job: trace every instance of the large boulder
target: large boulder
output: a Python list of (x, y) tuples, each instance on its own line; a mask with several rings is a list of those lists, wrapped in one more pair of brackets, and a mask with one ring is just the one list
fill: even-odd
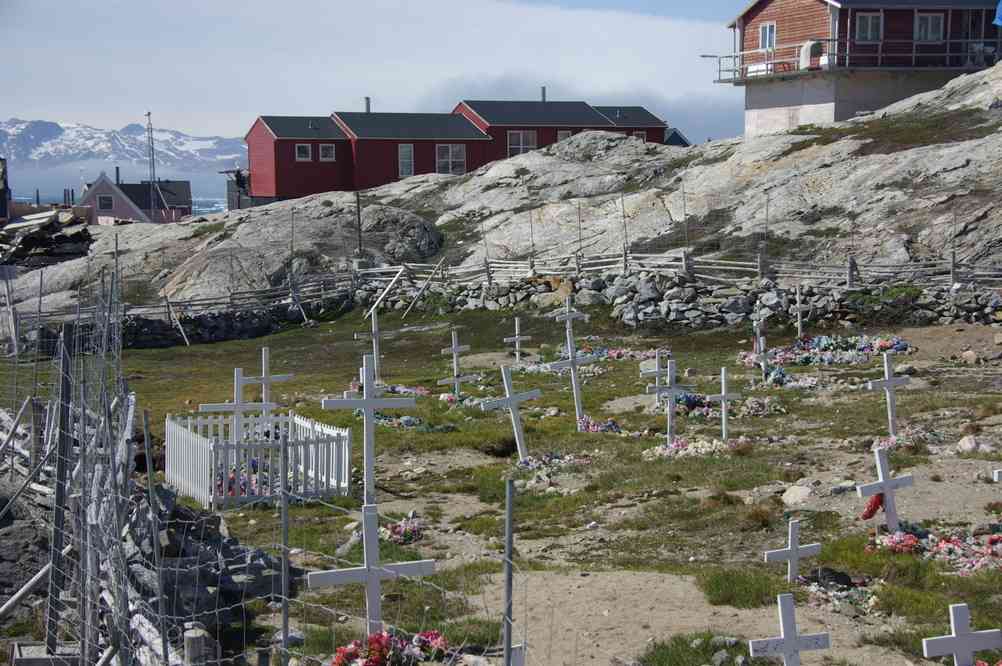
[(383, 250), (388, 258), (396, 262), (420, 261), (434, 255), (441, 249), (443, 238), (442, 233), (431, 223), (414, 213), (403, 209), (381, 205), (370, 205), (362, 209), (362, 233), (371, 240), (374, 234), (385, 234), (386, 238)]

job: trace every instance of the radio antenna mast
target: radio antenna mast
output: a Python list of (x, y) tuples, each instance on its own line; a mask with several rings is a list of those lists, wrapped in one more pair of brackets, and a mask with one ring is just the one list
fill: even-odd
[[(151, 112), (147, 111), (145, 115), (147, 122), (148, 161), (149, 163), (149, 189), (150, 213), (152, 217), (157, 208), (155, 195), (156, 183), (155, 149), (154, 145), (153, 128), (151, 116)], [(151, 223), (157, 220), (151, 219)]]

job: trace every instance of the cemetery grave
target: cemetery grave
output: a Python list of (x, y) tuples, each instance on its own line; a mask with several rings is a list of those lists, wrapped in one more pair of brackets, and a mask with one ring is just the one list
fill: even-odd
[[(849, 388), (827, 392), (762, 388), (759, 370), (736, 359), (752, 335), (747, 329), (671, 337), (641, 332), (628, 336), (600, 313), (568, 319), (566, 303), (560, 321), (521, 314), (521, 349), (567, 367), (562, 373), (474, 366), (465, 359), (504, 349), (515, 318), (482, 312), (466, 312), (447, 321), (461, 332), (457, 342), (448, 328), (436, 327), (381, 340), (381, 375), (388, 388), (379, 395), (339, 398), (355, 382), (370, 341), (353, 342), (352, 333), (370, 325), (357, 315), (256, 340), (191, 347), (192, 362), (178, 369), (167, 350), (129, 351), (130, 383), (154, 413), (182, 413), (225, 396), (235, 367), (257, 367), (260, 345), (270, 346), (272, 372), (295, 376), (271, 387), (270, 401), (332, 426), (353, 428), (358, 487), (352, 495), (290, 506), (290, 540), (297, 565), (347, 587), (300, 586), (292, 622), (306, 633), (308, 653), (327, 657), (362, 634), (366, 613), (365, 572), (376, 560), (422, 574), (421, 578), (379, 578), (383, 618), (409, 632), (440, 630), (451, 644), (472, 639), (500, 646), (500, 621), (477, 610), (500, 608), (505, 479), (514, 478), (517, 566), (515, 626), (527, 631), (528, 663), (621, 663), (703, 665), (722, 652), (721, 663), (766, 663), (750, 657), (746, 641), (776, 634), (777, 595), (793, 595), (799, 636), (830, 633), (831, 650), (802, 653), (804, 663), (863, 664), (920, 662), (923, 638), (950, 635), (950, 604), (969, 604), (973, 630), (986, 631), (1002, 626), (999, 569), (985, 565), (956, 576), (958, 556), (925, 557), (937, 548), (927, 539), (921, 553), (881, 546), (871, 530), (894, 518), (879, 508), (865, 521), (863, 515), (876, 483), (895, 480), (881, 507), (896, 507), (902, 526), (919, 525), (942, 541), (977, 534), (988, 545), (1002, 495), (991, 474), (1002, 465), (1002, 368), (990, 362), (964, 373), (962, 339), (950, 353), (927, 356), (917, 331), (869, 331), (883, 340), (898, 334), (916, 350), (903, 359), (919, 368), (909, 386), (894, 385), (895, 419), (889, 422), (884, 361), (878, 352), (851, 364), (789, 364), (786, 375)], [(719, 452), (662, 458), (643, 454), (666, 441), (666, 411), (639, 408), (610, 412), (604, 407), (628, 395), (668, 393), (679, 384), (711, 401), (711, 417), (675, 411), (672, 426), (678, 440), (728, 442)], [(273, 506), (250, 506), (223, 515), (231, 535), (268, 551), (281, 522)], [(462, 395), (482, 402), (452, 406), (418, 390), (461, 372), (482, 376), (461, 386)], [(439, 430), (369, 427), (352, 411), (371, 396), (370, 410), (398, 419), (407, 415)], [(582, 351), (629, 350), (601, 355), (601, 374), (579, 375), (576, 390), (566, 348)], [(578, 431), (578, 414), (651, 435), (641, 439)], [(676, 378), (669, 382), (668, 368), (642, 377), (639, 364), (657, 349), (670, 350)], [(365, 555), (362, 515), (382, 526), (378, 560)], [(791, 549), (799, 541), (799, 568), (764, 563), (762, 552)], [(248, 622), (265, 632), (276, 630), (275, 612), (261, 607)], [(793, 343), (793, 330), (775, 329), (766, 338), (777, 349)], [(887, 442), (890, 422), (906, 445), (871, 450)], [(363, 459), (366, 432), (375, 435), (371, 468)], [(985, 445), (957, 453), (956, 445), (969, 435)], [(398, 315), (380, 313), (380, 326), (399, 328)], [(247, 386), (243, 400), (265, 400), (256, 386)], [(752, 399), (756, 416), (741, 416), (741, 405)], [(451, 350), (469, 345), (458, 367)], [(881, 477), (873, 462), (887, 460)], [(988, 649), (979, 658), (1002, 658)]]

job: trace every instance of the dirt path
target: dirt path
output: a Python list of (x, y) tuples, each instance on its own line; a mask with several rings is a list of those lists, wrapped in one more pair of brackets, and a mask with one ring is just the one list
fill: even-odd
[[(518, 640), (525, 636), (530, 647), (527, 663), (551, 666), (578, 666), (582, 664), (609, 664), (614, 656), (627, 662), (638, 655), (649, 642), (668, 638), (677, 634), (710, 630), (722, 635), (747, 639), (778, 635), (778, 619), (774, 608), (746, 610), (710, 606), (690, 577), (634, 572), (574, 573), (530, 572), (516, 577), (514, 613)], [(803, 604), (798, 609), (798, 623), (802, 632), (831, 631), (833, 648), (829, 653), (804, 653), (804, 664), (822, 664), (825, 655), (849, 660), (855, 666), (884, 666), (892, 664), (929, 662), (905, 662), (901, 655), (875, 646), (858, 644), (862, 634), (878, 632), (881, 619), (873, 620), (871, 625), (860, 625), (843, 616)], [(489, 609), (503, 608), (502, 582), (499, 578), (486, 586), (485, 603)]]

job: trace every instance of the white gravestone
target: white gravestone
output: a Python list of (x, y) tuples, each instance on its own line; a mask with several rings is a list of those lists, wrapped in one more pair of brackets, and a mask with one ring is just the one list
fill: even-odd
[(884, 352), (883, 356), (884, 380), (875, 380), (867, 382), (866, 389), (870, 391), (881, 390), (885, 392), (889, 434), (893, 437), (897, 437), (896, 418), (896, 387), (906, 385), (910, 382), (910, 378), (906, 376), (900, 377), (894, 377), (890, 352)]
[(524, 335), (521, 334), (521, 330), (520, 317), (516, 316), (514, 320), (515, 330), (515, 335), (510, 337), (505, 337), (503, 340), (505, 344), (514, 344), (515, 362), (516, 366), (521, 365), (522, 342), (527, 341), (532, 339), (532, 336)]
[(954, 666), (975, 666), (975, 652), (1002, 650), (1002, 632), (998, 629), (975, 632), (971, 630), (969, 607), (965, 604), (954, 604), (949, 606), (951, 622), (951, 635), (923, 639), (923, 657), (953, 656)]
[(234, 445), (239, 444), (243, 439), (243, 414), (249, 412), (258, 412), (267, 413), (274, 409), (278, 406), (273, 403), (258, 402), (252, 403), (244, 402), (243, 389), (250, 382), (244, 377), (242, 368), (234, 368), (234, 397), (232, 402), (226, 403), (208, 403), (199, 405), (199, 412), (228, 412), (233, 414), (232, 426), (230, 430), (230, 439)]
[(577, 354), (573, 329), (573, 321), (577, 319), (589, 320), (588, 315), (575, 310), (573, 306), (573, 296), (568, 296), (565, 303), (565, 310), (557, 312), (554, 319), (565, 323), (565, 334), (568, 359), (548, 364), (548, 369), (555, 370), (570, 369), (571, 385), (575, 409), (577, 428), (580, 432), (584, 415), (578, 371), (578, 366), (593, 363), (598, 359), (593, 355)]
[(646, 390), (647, 394), (654, 394), (665, 401), (667, 425), (666, 430), (667, 442), (670, 447), (675, 440), (675, 424), (676, 398), (686, 392), (686, 387), (676, 383), (676, 362), (669, 358), (665, 371), (662, 376), (665, 382), (654, 385), (647, 385)]
[(722, 367), (720, 373), (721, 393), (707, 396), (708, 402), (719, 402), (721, 406), (721, 418), (722, 440), (725, 444), (729, 440), (728, 421), (729, 402), (741, 398), (741, 393), (728, 393), (728, 372), (726, 367)]
[(458, 402), (461, 395), (461, 383), (475, 380), (478, 375), (460, 375), (460, 361), (459, 354), (470, 350), (469, 345), (459, 345), (458, 330), (454, 327), (451, 332), (451, 339), (452, 343), (450, 347), (442, 349), (440, 353), (443, 355), (452, 355), (452, 362), (453, 374), (451, 377), (438, 380), (438, 385), (452, 385), (454, 394)]
[(783, 549), (769, 551), (765, 551), (765, 562), (772, 563), (785, 561), (788, 565), (787, 579), (789, 583), (796, 583), (799, 575), (799, 564), (801, 559), (817, 556), (821, 551), (821, 543), (800, 546), (800, 525), (799, 520), (790, 520), (788, 526), (788, 547)]
[(878, 449), (874, 453), (877, 470), (878, 481), (857, 486), (858, 497), (864, 498), (879, 494), (883, 494), (883, 506), (887, 528), (893, 533), (899, 530), (899, 521), (897, 513), (895, 493), (899, 489), (912, 486), (914, 481), (912, 475), (906, 475), (892, 479), (888, 461), (888, 453), (886, 449)]
[(435, 571), (435, 560), (424, 560), (392, 564), (381, 564), (379, 553), (379, 532), (377, 507), (371, 503), (362, 507), (362, 522), (364, 561), (362, 566), (337, 570), (307, 573), (307, 584), (309, 589), (319, 589), (351, 584), (365, 584), (366, 612), (369, 635), (381, 632), (383, 628), (381, 609), (381, 584), (383, 580), (404, 577), (412, 578), (432, 575)]
[(373, 368), (374, 362), (372, 355), (365, 355), (363, 361), (363, 366), (360, 373), (363, 392), (361, 396), (345, 391), (343, 399), (323, 399), (320, 406), (326, 410), (348, 409), (352, 410), (359, 409), (363, 411), (364, 475), (364, 504), (375, 504), (375, 487), (374, 472), (375, 450), (375, 412), (381, 409), (396, 409), (415, 406), (416, 401), (414, 397), (394, 398), (380, 398), (381, 391), (376, 385)]
[(780, 627), (781, 631), (780, 636), (766, 639), (753, 640), (749, 642), (750, 657), (781, 657), (785, 666), (801, 666), (800, 652), (830, 649), (830, 637), (828, 633), (808, 634), (798, 634), (795, 612), (794, 598), (793, 594), (780, 594), (778, 598)]
[(514, 393), (510, 367), (504, 366), (501, 369), (506, 398), (485, 402), (480, 405), (483, 412), (500, 409), (508, 409), (511, 418), (513, 430), (520, 461), (526, 461), (528, 455), (523, 426), (519, 409), (522, 402), (541, 398), (542, 392), (538, 389), (519, 394)]

